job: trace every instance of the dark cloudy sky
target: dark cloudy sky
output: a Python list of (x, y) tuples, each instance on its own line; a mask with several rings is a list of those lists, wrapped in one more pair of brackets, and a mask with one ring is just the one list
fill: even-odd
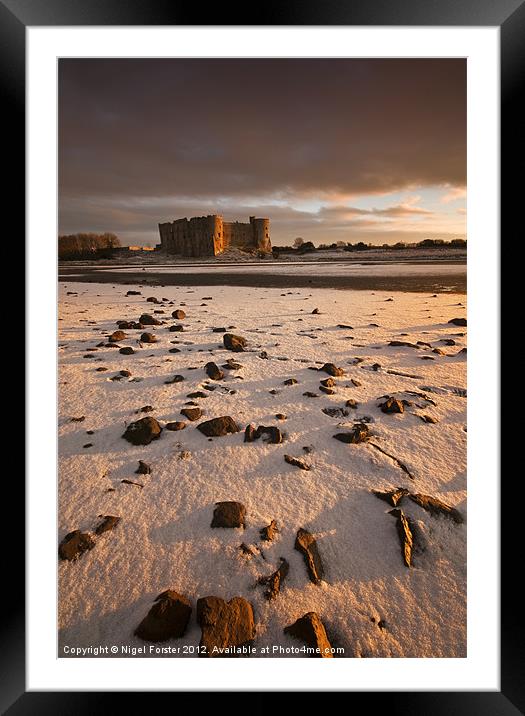
[(59, 233), (114, 231), (125, 244), (158, 243), (158, 222), (211, 213), (245, 221), (250, 214), (270, 217), (273, 244), (291, 243), (298, 236), (321, 244), (337, 241), (384, 243), (465, 237), (466, 173), (466, 64), (464, 60), (246, 59), (64, 59), (59, 61)]

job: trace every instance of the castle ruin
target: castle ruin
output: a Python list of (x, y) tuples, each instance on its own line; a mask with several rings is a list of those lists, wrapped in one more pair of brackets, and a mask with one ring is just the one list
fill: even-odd
[(159, 230), (161, 242), (161, 249), (167, 253), (193, 257), (214, 256), (223, 252), (229, 248), (235, 248), (271, 254), (272, 250), (269, 231), (269, 219), (250, 216), (248, 223), (236, 222), (227, 222), (219, 215), (207, 215), (209, 216), (177, 219), (172, 222), (159, 223)]

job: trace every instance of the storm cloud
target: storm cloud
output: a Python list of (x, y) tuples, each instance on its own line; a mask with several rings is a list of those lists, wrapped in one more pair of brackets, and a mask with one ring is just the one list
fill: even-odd
[[(227, 218), (245, 219), (250, 214), (270, 216), (274, 243), (288, 243), (297, 235), (316, 241), (350, 240), (391, 241), (403, 233), (439, 237), (464, 235), (464, 215), (457, 210), (463, 206), (466, 180), (466, 64), (464, 60), (244, 59), (64, 59), (59, 61), (59, 201), (60, 233), (110, 230), (135, 243), (157, 242), (157, 222), (179, 217), (221, 212)], [(435, 191), (439, 208), (398, 196), (414, 194), (426, 188)]]

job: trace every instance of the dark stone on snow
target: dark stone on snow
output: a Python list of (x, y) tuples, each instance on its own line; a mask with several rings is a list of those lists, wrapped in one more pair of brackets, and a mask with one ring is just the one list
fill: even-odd
[(139, 318), (139, 322), (142, 326), (151, 325), (161, 325), (160, 321), (149, 314), (142, 314)]
[(247, 340), (243, 337), (228, 333), (223, 334), (223, 343), (226, 349), (236, 352), (242, 352), (247, 344)]
[(394, 397), (389, 396), (386, 401), (378, 406), (383, 413), (391, 414), (396, 413), (404, 413), (404, 407), (402, 402)]
[(289, 464), (295, 466), (303, 470), (308, 471), (311, 469), (311, 466), (306, 463), (302, 460), (298, 458), (285, 454), (283, 459)]
[(465, 522), (463, 516), (457, 509), (450, 506), (438, 499), (427, 495), (418, 493), (414, 494), (409, 494), (410, 499), (427, 511), (436, 516), (442, 515), (452, 520), (458, 524)]
[(370, 438), (370, 434), (368, 426), (364, 423), (357, 423), (350, 432), (335, 434), (333, 437), (341, 442), (349, 444), (357, 444), (365, 442)]
[(295, 549), (302, 553), (304, 558), (310, 580), (315, 584), (319, 584), (324, 575), (324, 570), (315, 539), (311, 533), (301, 527), (297, 533), (295, 543)]
[(127, 427), (125, 432), (122, 437), (134, 445), (148, 445), (154, 440), (159, 438), (162, 430), (161, 426), (155, 418), (151, 417), (144, 417), (137, 421), (131, 423)]
[(270, 524), (260, 529), (260, 536), (263, 541), (272, 541), (276, 535), (280, 532), (277, 527), (277, 523), (275, 520), (271, 520)]
[(186, 407), (181, 409), (181, 414), (188, 418), (191, 421), (195, 421), (202, 417), (203, 413), (202, 409), (198, 407)]
[(178, 431), (186, 428), (186, 423), (182, 421), (175, 421), (173, 422), (168, 422), (165, 426), (166, 429), (170, 431)]
[(94, 534), (99, 535), (112, 530), (118, 525), (121, 520), (121, 517), (109, 515), (104, 515), (106, 516), (101, 516), (102, 520), (96, 528)]
[(215, 507), (211, 524), (211, 528), (234, 528), (245, 527), (246, 513), (246, 508), (242, 503), (234, 501), (225, 501), (223, 502), (217, 502)]
[(465, 318), (457, 317), (459, 318), (454, 318), (448, 321), (449, 324), (465, 327), (467, 326), (467, 319)]
[(332, 648), (327, 636), (325, 628), (319, 616), (314, 612), (308, 612), (302, 617), (298, 619), (295, 623), (284, 628), (284, 633), (301, 640), (309, 647), (316, 649), (316, 653), (313, 656), (321, 658), (333, 658)]
[(157, 342), (157, 337), (153, 334), (148, 332), (144, 332), (141, 336), (140, 338), (140, 342), (145, 343), (153, 343)]
[(228, 602), (218, 597), (210, 596), (197, 600), (197, 619), (202, 631), (200, 646), (205, 648), (199, 655), (205, 657), (215, 657), (236, 656), (236, 648), (250, 645), (256, 637), (256, 631), (252, 605), (242, 597), (235, 597)]
[(71, 561), (75, 560), (80, 557), (83, 553), (92, 549), (95, 545), (94, 539), (87, 533), (82, 532), (79, 530), (74, 530), (65, 536), (59, 546), (58, 552), (61, 559)]
[(145, 641), (162, 642), (174, 638), (180, 638), (185, 634), (192, 610), (190, 602), (187, 598), (172, 590), (166, 590), (157, 597), (154, 604), (146, 616), (135, 630), (134, 634)]
[(388, 491), (372, 490), (373, 494), (380, 499), (387, 502), (389, 504), (394, 507), (401, 503), (402, 499), (410, 493), (408, 489), (401, 487), (396, 488), (396, 489)]
[(389, 512), (396, 518), (396, 526), (401, 546), (401, 550), (403, 561), (406, 567), (411, 567), (412, 561), (413, 537), (409, 521), (400, 508), (395, 508)]
[(240, 429), (236, 422), (229, 416), (223, 416), (215, 418), (200, 423), (197, 427), (198, 430), (208, 437), (212, 437), (223, 436), (229, 433), (235, 433), (240, 431)]
[(224, 378), (224, 372), (213, 362), (211, 361), (206, 364), (204, 368), (206, 373), (211, 379), (216, 380), (220, 380)]
[(344, 369), (336, 366), (332, 363), (326, 363), (318, 370), (324, 372), (325, 372), (332, 376), (339, 377), (344, 375)]
[(277, 570), (267, 577), (263, 577), (259, 578), (258, 583), (268, 586), (265, 592), (266, 599), (270, 600), (276, 597), (279, 593), (285, 578), (288, 574), (289, 570), (289, 564), (287, 560), (281, 557), (280, 560), (280, 564)]

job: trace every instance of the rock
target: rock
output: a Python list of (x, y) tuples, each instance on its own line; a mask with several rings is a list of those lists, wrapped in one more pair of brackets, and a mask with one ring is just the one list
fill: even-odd
[(357, 444), (367, 442), (370, 437), (370, 432), (368, 426), (364, 423), (357, 423), (350, 432), (344, 433), (340, 433), (333, 435), (334, 438), (344, 443), (351, 444)]
[(447, 355), (443, 350), (437, 347), (432, 349), (432, 352), (436, 354), (444, 356), (445, 355)]
[(373, 494), (380, 499), (387, 502), (389, 504), (394, 507), (401, 503), (402, 499), (409, 494), (409, 490), (402, 487), (399, 487), (393, 490), (387, 491), (372, 490)]
[(275, 520), (271, 520), (270, 524), (262, 528), (259, 532), (260, 536), (263, 541), (272, 541), (279, 532), (277, 527), (277, 523)]
[(325, 372), (334, 377), (339, 377), (344, 375), (344, 369), (336, 366), (332, 363), (326, 363), (318, 370), (324, 372)]
[(210, 526), (213, 528), (234, 528), (245, 527), (246, 509), (242, 503), (234, 501), (225, 501), (223, 502), (217, 502), (214, 509), (213, 518)]
[(283, 421), (287, 419), (287, 417), (286, 415), (281, 413), (277, 413), (275, 416), (276, 419)]
[(425, 414), (417, 416), (420, 417), (423, 422), (433, 424), (435, 424), (439, 421), (432, 416)]
[(154, 440), (160, 437), (162, 430), (161, 426), (155, 418), (151, 417), (144, 417), (137, 421), (131, 423), (127, 427), (125, 432), (122, 437), (134, 445), (148, 445)]
[(342, 329), (346, 329), (353, 330), (353, 328), (351, 325), (345, 324), (337, 324), (337, 327)]
[(294, 378), (290, 378), (283, 381), (284, 386), (285, 385), (294, 385), (298, 383), (298, 381)]
[(410, 493), (409, 496), (411, 500), (427, 511), (436, 516), (442, 515), (451, 519), (458, 524), (465, 522), (463, 516), (457, 509), (450, 506), (436, 498), (423, 494), (418, 493), (414, 494)]
[(289, 571), (289, 564), (287, 560), (281, 557), (280, 560), (280, 564), (277, 570), (267, 577), (261, 577), (258, 581), (259, 584), (268, 585), (265, 594), (266, 599), (270, 600), (276, 597), (279, 593), (285, 578)]
[(325, 408), (321, 411), (331, 417), (347, 417), (350, 413), (349, 409), (343, 408)]
[(350, 408), (353, 409), (357, 409), (359, 406), (359, 404), (353, 399), (348, 399), (345, 404), (345, 406)]
[(298, 619), (295, 623), (284, 628), (284, 633), (301, 640), (306, 643), (306, 645), (317, 650), (314, 656), (322, 658), (333, 658), (332, 648), (327, 636), (323, 623), (317, 613), (313, 612), (308, 612), (302, 617)]
[(458, 326), (466, 327), (467, 325), (467, 319), (465, 318), (458, 317), (452, 319), (447, 322), (451, 324)]
[(228, 359), (225, 364), (222, 365), (223, 368), (230, 370), (238, 370), (242, 368), (242, 364), (241, 364), (237, 362), (232, 359)]
[(225, 333), (227, 329), (224, 327), (214, 327), (213, 329), (212, 327), (212, 332), (217, 333)]
[(304, 558), (310, 580), (315, 584), (319, 584), (324, 576), (324, 570), (315, 539), (311, 533), (301, 527), (297, 533), (295, 543), (295, 549), (302, 553)]
[(303, 470), (308, 471), (312, 468), (302, 460), (289, 455), (285, 454), (284, 459), (287, 463), (297, 467)]
[(393, 340), (388, 343), (389, 346), (398, 347), (409, 347), (413, 348), (418, 349), (418, 345), (410, 342), (397, 340)]
[(191, 421), (195, 421), (202, 417), (203, 413), (202, 409), (198, 407), (186, 407), (181, 409), (180, 413), (186, 417)]
[(123, 347), (119, 349), (119, 353), (125, 355), (131, 355), (135, 353), (134, 349), (132, 347), (126, 346), (128, 347)]
[(310, 391), (307, 391), (303, 393), (303, 396), (314, 398), (319, 397), (319, 395), (315, 393)]
[(213, 362), (211, 361), (206, 364), (204, 368), (206, 373), (211, 379), (216, 380), (220, 380), (224, 378), (224, 372)]
[(209, 397), (208, 396), (208, 395), (202, 391), (196, 391), (188, 393), (186, 397), (194, 399), (195, 398), (200, 398), (200, 399)]
[(386, 401), (378, 406), (382, 412), (387, 414), (400, 413), (404, 413), (404, 407), (402, 402), (394, 397), (389, 396)]
[(182, 637), (185, 633), (191, 616), (192, 609), (189, 599), (172, 590), (166, 590), (157, 597), (154, 604), (146, 616), (135, 630), (134, 634), (143, 640), (155, 642), (163, 642), (169, 639)]
[(223, 334), (223, 343), (225, 348), (231, 351), (238, 352), (242, 352), (247, 344), (247, 340), (243, 337), (228, 333)]
[[(171, 332), (181, 332), (185, 329), (184, 328), (182, 324), (175, 324), (171, 326), (170, 326), (168, 330)], [(172, 348), (172, 352), (174, 352), (173, 350)]]
[(132, 290), (128, 290), (126, 294), (124, 295), (128, 296), (137, 295), (141, 295), (141, 292), (139, 291)]
[(95, 542), (90, 534), (82, 532), (79, 530), (74, 530), (65, 536), (59, 546), (59, 557), (63, 560), (73, 561), (80, 557), (85, 552), (91, 550), (95, 546)]
[(98, 367), (96, 370), (96, 372), (104, 372), (108, 370), (106, 367)]
[(256, 438), (256, 429), (255, 424), (251, 423), (247, 425), (245, 429), (244, 442), (253, 442)]
[(119, 516), (106, 515), (102, 516), (102, 520), (96, 528), (94, 534), (99, 535), (112, 530), (118, 525), (121, 520)]
[(157, 338), (154, 334), (147, 332), (143, 332), (140, 338), (140, 342), (145, 343), (153, 343), (157, 342)]
[(249, 646), (255, 638), (256, 632), (252, 605), (242, 597), (235, 597), (228, 602), (218, 597), (210, 596), (197, 600), (197, 622), (201, 627), (202, 633), (200, 641), (200, 647), (205, 649), (198, 654), (205, 657), (216, 657), (235, 656), (238, 648), (242, 655), (242, 647)]
[(151, 466), (145, 462), (141, 460), (139, 460), (139, 462), (138, 467), (134, 474), (151, 474)]
[(182, 430), (186, 428), (186, 423), (182, 421), (177, 421), (173, 422), (168, 422), (165, 426), (166, 429), (170, 431), (177, 431)]
[(181, 309), (177, 309), (172, 312), (172, 317), (178, 320), (182, 320), (186, 318), (186, 313)]
[(357, 380), (353, 378), (351, 378), (351, 383), (356, 387), (361, 387), (362, 384)]
[(235, 433), (240, 431), (240, 429), (236, 422), (229, 416), (223, 416), (215, 418), (200, 423), (197, 427), (198, 430), (208, 437), (212, 437), (223, 436), (229, 433)]
[(401, 552), (404, 563), (407, 567), (411, 567), (412, 559), (413, 538), (410, 526), (409, 521), (400, 508), (395, 508), (389, 512), (390, 514), (396, 517), (396, 526), (398, 533), (401, 546)]
[(142, 314), (139, 318), (139, 322), (142, 326), (151, 325), (161, 325), (161, 321), (160, 321), (149, 314)]
[(153, 406), (149, 405), (144, 405), (146, 406), (142, 406), (138, 411), (135, 412), (143, 412), (148, 413), (146, 412), (151, 412), (154, 410)]
[(259, 426), (255, 432), (255, 440), (262, 436), (264, 440), (266, 435), (267, 437), (266, 441), (273, 444), (279, 444), (283, 442), (282, 434), (279, 428), (275, 426)]
[(160, 303), (158, 299), (155, 297), (149, 297), (145, 300), (148, 302), (154, 303), (156, 304)]
[(109, 336), (108, 340), (111, 342), (119, 342), (117, 341), (123, 340), (127, 337), (123, 330), (116, 330)]
[(314, 308), (316, 309), (313, 309), (311, 313), (315, 315), (316, 315), (320, 314), (320, 310), (318, 308)]
[(456, 341), (453, 339), (441, 339), (441, 342), (448, 346), (452, 346), (456, 345)]
[(71, 422), (82, 422), (85, 420), (85, 416), (80, 416), (78, 417), (73, 417), (71, 418)]
[(164, 380), (164, 384), (171, 384), (180, 382), (184, 381), (184, 376), (180, 375), (176, 375), (172, 378), (165, 381)]
[(328, 378), (320, 381), (320, 385), (325, 387), (328, 388), (332, 388), (337, 385), (336, 384), (335, 380), (332, 378)]

